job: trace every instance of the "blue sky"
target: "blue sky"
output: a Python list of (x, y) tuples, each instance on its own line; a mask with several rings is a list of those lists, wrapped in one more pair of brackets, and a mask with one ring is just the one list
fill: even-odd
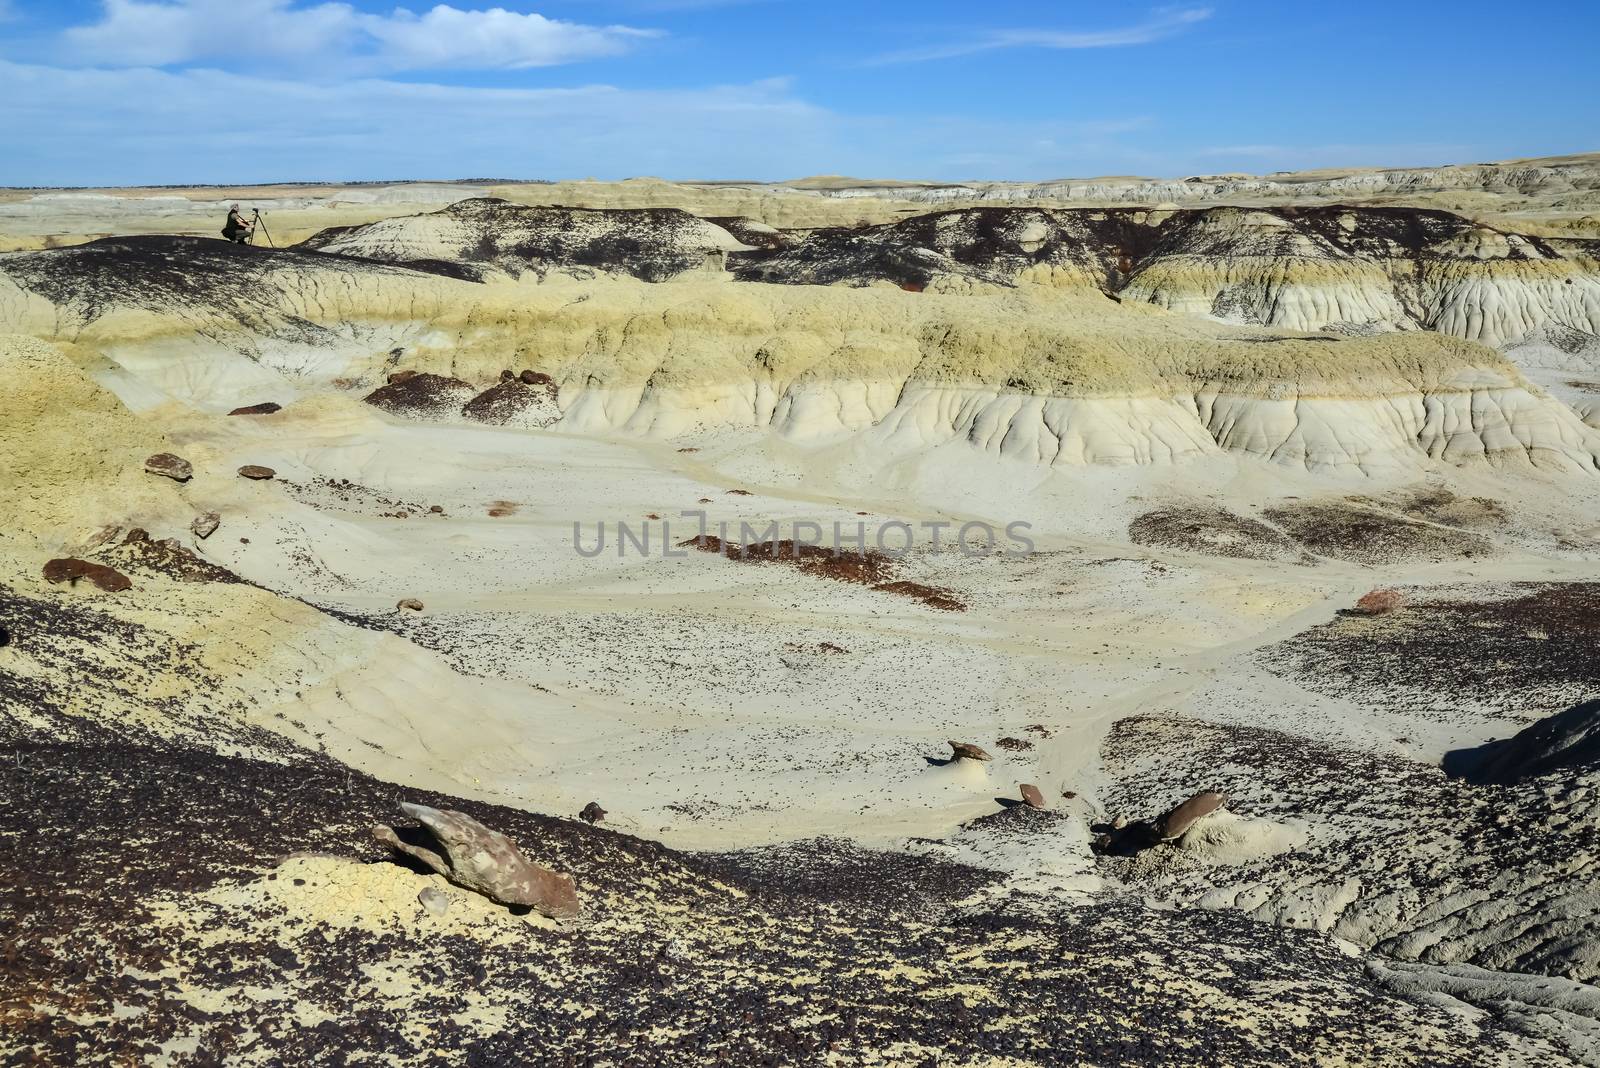
[(1218, 0), (1197, 3), (835, 2), (828, 0), (456, 0), (441, 4), (318, 0), (0, 0), (0, 185), (75, 185), (481, 177), (782, 179), (822, 173), (937, 180), (1255, 172), (1337, 165), (1426, 165), (1600, 149), (1600, 0), (1543, 3)]

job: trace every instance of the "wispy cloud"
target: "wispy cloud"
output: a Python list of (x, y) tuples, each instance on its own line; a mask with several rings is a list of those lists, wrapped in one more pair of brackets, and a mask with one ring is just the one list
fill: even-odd
[(1210, 17), (1213, 9), (1205, 7), (1158, 9), (1147, 20), (1134, 25), (1098, 31), (1068, 31), (1047, 29), (975, 30), (961, 40), (917, 49), (910, 49), (883, 54), (867, 60), (868, 66), (931, 61), (1011, 48), (1037, 48), (1067, 50), (1121, 47), (1145, 44), (1173, 36)]
[(342, 2), (302, 4), (292, 0), (104, 0), (100, 21), (68, 29), (63, 38), (70, 55), (80, 61), (121, 66), (177, 66), (211, 62), (259, 68), (275, 65), (306, 70), (337, 69), (343, 74), (426, 69), (512, 69), (551, 65), (619, 54), (659, 32), (623, 26), (587, 25), (499, 8), (467, 10), (441, 3), (420, 14), (400, 7), (385, 15), (368, 14)]

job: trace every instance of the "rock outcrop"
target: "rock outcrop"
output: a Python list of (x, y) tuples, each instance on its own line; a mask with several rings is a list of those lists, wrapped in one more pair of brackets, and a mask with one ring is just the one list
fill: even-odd
[(554, 919), (576, 918), (581, 909), (573, 877), (561, 874), (528, 861), (512, 841), (461, 812), (402, 802), (401, 811), (421, 824), (427, 835), (416, 841), (402, 829), (380, 826), (373, 828), (374, 837), (395, 850), (420, 861), (458, 885), (508, 905), (530, 907)]
[(366, 258), (462, 278), (481, 278), (490, 273), (545, 275), (555, 271), (579, 275), (599, 273), (624, 275), (656, 283), (688, 271), (721, 266), (723, 254), (745, 246), (721, 227), (677, 209), (614, 210), (561, 207), (531, 207), (493, 198), (466, 199), (434, 213), (324, 231), (303, 242), (301, 248)]
[(1564, 769), (1600, 772), (1600, 698), (1583, 702), (1531, 725), (1510, 738), (1492, 742), (1475, 750), (1459, 751), (1446, 757), (1445, 770), (1477, 783), (1516, 784)]

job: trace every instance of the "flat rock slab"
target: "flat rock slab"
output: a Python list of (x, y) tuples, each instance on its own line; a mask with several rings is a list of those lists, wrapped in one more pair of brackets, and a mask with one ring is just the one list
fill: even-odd
[(259, 465), (244, 465), (237, 470), (240, 477), (253, 480), (269, 480), (275, 478), (276, 472), (271, 468)]
[(282, 406), (275, 402), (264, 402), (236, 408), (227, 413), (231, 416), (272, 414), (282, 410)]
[(149, 473), (164, 476), (180, 482), (188, 481), (193, 475), (193, 468), (189, 461), (173, 453), (158, 453), (147, 458), (145, 462), (145, 471)]
[(75, 558), (61, 558), (48, 561), (43, 567), (43, 576), (48, 582), (75, 585), (79, 579), (86, 580), (103, 591), (118, 592), (131, 588), (132, 582), (120, 572), (108, 566)]

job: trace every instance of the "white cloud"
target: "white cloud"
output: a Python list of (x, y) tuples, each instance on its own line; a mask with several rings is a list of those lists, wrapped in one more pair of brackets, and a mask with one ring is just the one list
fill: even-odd
[(1147, 44), (1179, 33), (1212, 16), (1210, 7), (1157, 10), (1148, 20), (1135, 25), (1107, 30), (1078, 32), (1038, 29), (973, 31), (962, 40), (945, 44), (884, 54), (868, 61), (869, 65), (930, 61), (1010, 48), (1093, 49)]
[(920, 116), (848, 117), (808, 103), (784, 80), (678, 90), (628, 90), (602, 85), (563, 89), (478, 88), (366, 79), (321, 84), (200, 69), (65, 69), (0, 61), (0, 97), (13, 103), (0, 110), (0, 144), (9, 145), (4, 182), (19, 185), (106, 185), (486, 177), (529, 178), (630, 177), (783, 179), (818, 173), (939, 179), (1055, 177), (1128, 156), (1125, 134), (1145, 128), (1146, 120), (1033, 122)]
[(469, 11), (441, 3), (420, 14), (399, 7), (388, 15), (370, 15), (341, 2), (303, 4), (293, 0), (104, 0), (101, 21), (68, 29), (63, 38), (74, 59), (123, 66), (165, 66), (208, 63), (250, 67), (273, 63), (307, 69), (332, 69), (370, 73), (388, 70), (518, 68), (549, 65), (618, 54), (657, 32), (621, 26), (591, 26), (495, 8)]

